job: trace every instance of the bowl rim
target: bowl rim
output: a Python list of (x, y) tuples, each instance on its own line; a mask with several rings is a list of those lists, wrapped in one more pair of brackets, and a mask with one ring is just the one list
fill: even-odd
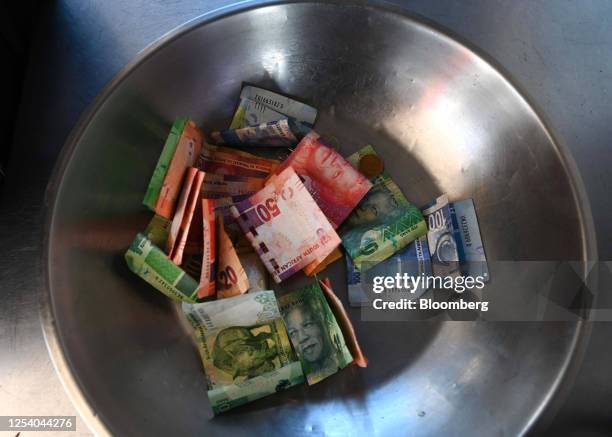
[[(112, 435), (112, 428), (102, 415), (96, 411), (67, 355), (55, 319), (54, 303), (50, 277), (49, 253), (51, 248), (51, 231), (63, 175), (83, 134), (98, 111), (126, 78), (159, 50), (177, 39), (203, 25), (234, 15), (265, 8), (297, 4), (331, 5), (372, 9), (395, 14), (431, 31), (447, 42), (468, 50), (490, 67), (530, 110), (534, 118), (556, 149), (557, 155), (569, 179), (575, 205), (579, 207), (583, 246), (582, 251), (587, 257), (586, 261), (598, 261), (596, 233), (589, 199), (583, 182), (570, 150), (560, 138), (554, 135), (544, 111), (533, 101), (507, 70), (490, 55), (457, 33), (424, 16), (383, 0), (242, 0), (203, 13), (181, 24), (150, 43), (133, 57), (101, 90), (82, 113), (66, 140), (57, 159), (47, 185), (43, 210), (42, 283), (39, 294), (39, 314), (44, 340), (52, 363), (64, 389), (81, 418), (96, 435)], [(545, 429), (561, 406), (571, 387), (570, 381), (576, 376), (585, 353), (591, 331), (591, 322), (575, 321), (576, 327), (563, 363), (554, 381), (540, 404), (526, 421), (520, 435)]]

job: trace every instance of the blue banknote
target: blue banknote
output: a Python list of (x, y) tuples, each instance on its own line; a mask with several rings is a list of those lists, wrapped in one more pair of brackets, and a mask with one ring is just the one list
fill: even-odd
[(453, 220), (458, 232), (454, 233), (459, 237), (456, 239), (462, 274), (474, 277), (479, 276), (484, 277), (484, 282), (488, 282), (489, 278), (489, 272), (484, 247), (481, 236), (473, 200), (470, 199), (450, 203), (451, 211), (454, 217)]

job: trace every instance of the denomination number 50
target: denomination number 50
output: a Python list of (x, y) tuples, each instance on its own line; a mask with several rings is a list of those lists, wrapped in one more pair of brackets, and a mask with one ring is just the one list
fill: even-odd
[(276, 200), (272, 198), (270, 198), (263, 202), (256, 207), (256, 211), (258, 216), (261, 221), (266, 222), (270, 221), (274, 217), (278, 216), (280, 214), (280, 210), (277, 205)]

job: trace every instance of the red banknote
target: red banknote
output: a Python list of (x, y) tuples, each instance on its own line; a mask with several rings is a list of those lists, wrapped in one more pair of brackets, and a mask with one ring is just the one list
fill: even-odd
[(341, 224), (372, 186), (371, 182), (357, 170), (336, 151), (322, 140), (316, 132), (312, 131), (304, 137), (290, 156), (281, 165), (274, 173), (278, 174), (290, 165), (302, 179), (304, 184), (314, 199), (335, 229)]

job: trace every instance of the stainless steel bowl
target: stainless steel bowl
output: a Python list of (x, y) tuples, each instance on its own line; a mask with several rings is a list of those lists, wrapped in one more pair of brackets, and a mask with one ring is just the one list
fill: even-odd
[[(366, 370), (350, 368), (313, 387), (294, 388), (212, 419), (208, 412), (203, 371), (188, 330), (171, 302), (127, 271), (121, 254), (148, 219), (140, 204), (147, 182), (173, 118), (178, 115), (190, 115), (208, 129), (227, 127), (243, 80), (304, 98), (321, 110), (317, 130), (334, 137), (345, 155), (370, 142), (381, 151), (388, 168), (410, 199), (418, 205), (445, 191), (453, 198), (475, 198), (488, 255), (491, 260), (595, 259), (591, 218), (580, 182), (565, 151), (557, 145), (536, 113), (505, 77), (475, 53), (442, 32), (396, 11), (337, 2), (287, 4), (251, 9), (218, 11), (194, 21), (153, 45), (111, 83), (80, 122), (67, 146), (49, 190), (54, 199), (50, 208), (46, 266), (48, 295), (43, 313), (46, 338), (57, 369), (84, 418), (96, 431), (124, 435), (215, 435), (310, 434), (512, 435), (526, 432), (553, 404), (578, 358), (585, 331), (578, 323), (393, 323), (357, 322), (356, 326), (371, 363)], [(344, 299), (346, 294), (343, 265), (330, 269), (337, 293)]]

